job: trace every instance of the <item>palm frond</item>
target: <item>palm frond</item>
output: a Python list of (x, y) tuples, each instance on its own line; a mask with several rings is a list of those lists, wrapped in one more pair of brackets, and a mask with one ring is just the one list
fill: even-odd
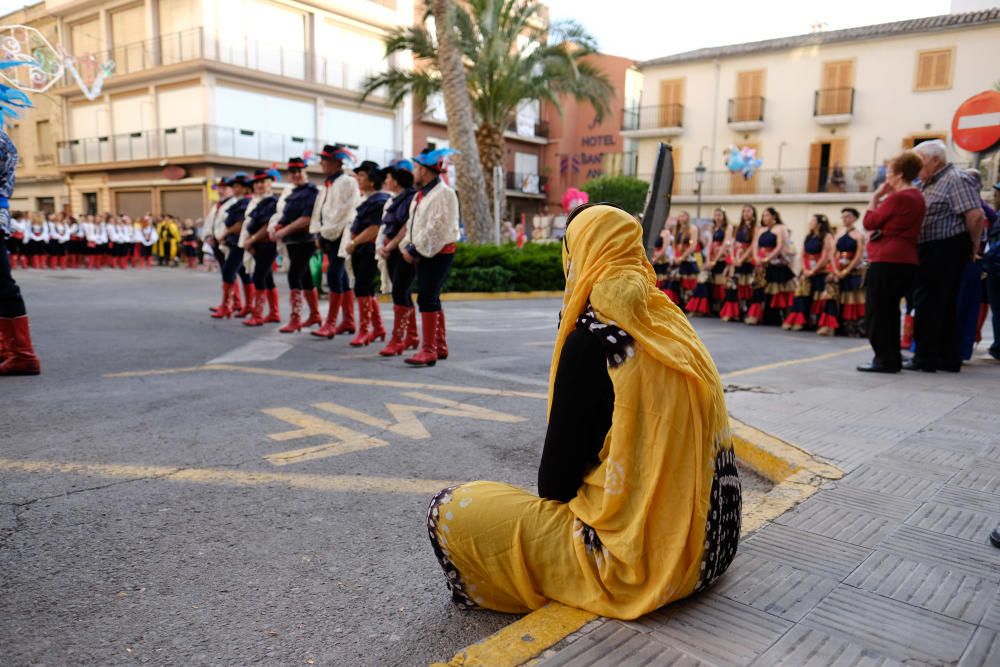
[(381, 89), (385, 89), (390, 107), (398, 107), (409, 93), (422, 105), (425, 104), (428, 97), (441, 90), (441, 79), (435, 72), (427, 70), (420, 71), (402, 70), (395, 68), (391, 68), (383, 72), (369, 76), (362, 83), (361, 103)]

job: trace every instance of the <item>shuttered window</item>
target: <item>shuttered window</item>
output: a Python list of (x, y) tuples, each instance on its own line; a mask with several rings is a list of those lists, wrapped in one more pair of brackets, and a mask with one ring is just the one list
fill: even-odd
[(939, 49), (918, 52), (916, 78), (914, 90), (919, 91), (948, 89), (952, 87), (952, 76), (954, 49)]
[(682, 125), (684, 93), (684, 78), (660, 81), (660, 100), (659, 127), (678, 127)]

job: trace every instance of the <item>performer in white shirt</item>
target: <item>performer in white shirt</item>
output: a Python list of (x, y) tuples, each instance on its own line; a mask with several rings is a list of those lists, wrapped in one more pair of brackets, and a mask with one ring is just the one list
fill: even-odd
[(27, 268), (28, 259), (25, 253), (25, 234), (27, 226), (25, 219), (25, 213), (20, 211), (13, 211), (9, 223), (10, 232), (7, 241), (7, 247), (10, 259), (10, 264), (12, 269), (20, 268), (24, 269)]
[(152, 219), (148, 216), (144, 216), (141, 221), (141, 226), (137, 232), (139, 264), (140, 267), (144, 266), (147, 270), (151, 269), (152, 263), (153, 249), (158, 240), (158, 234), (155, 227), (152, 223)]
[(25, 252), (29, 256), (31, 268), (40, 269), (45, 268), (46, 263), (48, 236), (48, 225), (41, 213), (35, 212), (30, 213), (30, 223), (27, 227), (25, 234)]
[[(356, 179), (344, 170), (344, 162), (355, 162), (354, 155), (341, 144), (325, 145), (320, 154), (320, 163), (325, 179), (313, 210), (310, 231), (319, 235), (320, 246), (328, 260), (327, 278), (330, 291), (328, 313), (324, 324), (318, 329), (311, 331), (312, 335), (329, 339), (338, 334), (355, 333), (354, 306), (354, 297), (345, 268), (345, 258), (340, 255), (343, 236), (349, 229), (361, 200), (361, 196)], [(344, 313), (340, 325), (336, 323), (338, 312)]]
[[(221, 241), (225, 231), (225, 221), (230, 207), (236, 203), (236, 199), (232, 196), (232, 178), (224, 177), (217, 180), (216, 189), (219, 197), (217, 202), (211, 206), (205, 217), (203, 228), (203, 242), (212, 249), (221, 272), (221, 268), (225, 263), (227, 250)], [(223, 280), (223, 299), (219, 306), (208, 308), (213, 313), (226, 308), (235, 309), (241, 309), (240, 295), (238, 291), (227, 290)], [(226, 300), (230, 298), (234, 301), (231, 305)]]
[(455, 191), (441, 180), (440, 176), (446, 169), (445, 161), (454, 151), (450, 149), (426, 149), (413, 159), (416, 164), (414, 176), (418, 189), (412, 203), (406, 237), (401, 245), (403, 260), (415, 264), (423, 338), (421, 351), (404, 361), (413, 366), (434, 366), (437, 360), (448, 358), (445, 321), (440, 299), (440, 294), (453, 261), (457, 243), (460, 237), (458, 200)]
[(60, 213), (53, 218), (48, 224), (48, 250), (49, 268), (52, 269), (60, 268), (66, 271), (68, 263), (68, 245), (70, 238), (70, 226), (66, 224), (64, 215)]

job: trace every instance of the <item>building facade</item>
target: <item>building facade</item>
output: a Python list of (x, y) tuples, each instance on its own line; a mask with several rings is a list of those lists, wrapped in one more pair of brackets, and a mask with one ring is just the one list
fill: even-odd
[[(659, 142), (672, 144), (676, 168), (674, 209), (697, 207), (701, 192), (702, 217), (708, 218), (714, 206), (728, 207), (729, 218), (737, 219), (742, 203), (777, 206), (801, 243), (810, 214), (823, 213), (838, 221), (842, 206), (864, 207), (883, 161), (925, 139), (944, 138), (954, 161), (968, 164), (974, 157), (953, 146), (949, 135), (952, 117), (962, 101), (996, 84), (1000, 59), (1000, 9), (948, 15), (699, 50), (642, 62), (642, 101), (627, 113), (622, 135), (637, 142), (637, 172), (649, 179)], [(752, 149), (763, 164), (749, 179), (726, 168), (729, 149)], [(996, 155), (987, 158), (985, 168), (995, 177)]]
[[(325, 143), (339, 142), (351, 147), (360, 158), (384, 162), (412, 149), (411, 137), (404, 131), (407, 108), (392, 110), (377, 95), (360, 105), (360, 84), (367, 75), (385, 66), (383, 39), (386, 32), (412, 21), (413, 0), (331, 0), (316, 2), (253, 0), (48, 0), (43, 6), (54, 22), (56, 39), (75, 59), (75, 68), (52, 90), (62, 109), (61, 138), (54, 143), (58, 169), (65, 178), (69, 205), (76, 214), (109, 211), (140, 215), (147, 212), (197, 218), (213, 196), (211, 184), (216, 177), (237, 171), (280, 164), (289, 157), (315, 155)], [(114, 61), (113, 74), (101, 80), (102, 66)]]
[[(59, 97), (52, 95), (32, 95), (32, 109), (20, 111), (19, 118), (5, 120), (5, 128), (18, 150), (19, 158), (16, 179), (16, 188), (10, 201), (11, 210), (35, 210), (48, 213), (63, 209), (69, 202), (68, 190), (57, 160), (57, 146), (63, 135), (63, 107)], [(7, 25), (24, 25), (35, 29), (53, 44), (58, 42), (57, 21), (46, 13), (44, 4), (37, 4), (11, 13), (4, 18), (3, 23)], [(21, 68), (7, 71), (23, 79)]]

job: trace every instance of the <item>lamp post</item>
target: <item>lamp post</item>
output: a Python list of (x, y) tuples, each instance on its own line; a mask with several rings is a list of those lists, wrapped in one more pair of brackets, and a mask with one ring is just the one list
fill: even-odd
[(695, 179), (697, 186), (697, 197), (696, 220), (700, 220), (702, 199), (702, 190), (705, 177), (706, 168), (700, 160), (699, 163), (695, 168)]
[(881, 136), (877, 136), (874, 141), (873, 150), (873, 168), (877, 168), (878, 164), (877, 157), (878, 146), (881, 140)]

